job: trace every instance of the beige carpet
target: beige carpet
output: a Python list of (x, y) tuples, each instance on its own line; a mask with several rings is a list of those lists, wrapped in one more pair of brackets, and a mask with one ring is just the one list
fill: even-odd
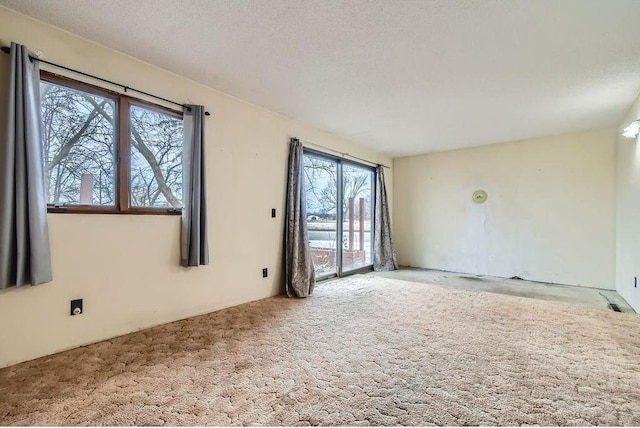
[(0, 370), (0, 423), (7, 425), (239, 425), (428, 425), (510, 425), (531, 424), (554, 425), (640, 425), (640, 316), (502, 295), (449, 289), (371, 276), (358, 276), (319, 285), (313, 298), (304, 300), (273, 298), (174, 323)]

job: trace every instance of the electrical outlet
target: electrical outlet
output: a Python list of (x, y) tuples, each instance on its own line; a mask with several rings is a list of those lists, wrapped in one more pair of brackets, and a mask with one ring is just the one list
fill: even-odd
[(268, 272), (267, 268), (263, 268), (262, 271), (263, 278), (266, 278), (268, 276)]
[(276, 209), (274, 208), (272, 208), (271, 213), (271, 217), (274, 218), (276, 217)]
[(83, 313), (83, 299), (75, 299), (77, 300), (72, 300), (70, 304), (70, 315), (74, 316), (75, 315), (79, 315)]

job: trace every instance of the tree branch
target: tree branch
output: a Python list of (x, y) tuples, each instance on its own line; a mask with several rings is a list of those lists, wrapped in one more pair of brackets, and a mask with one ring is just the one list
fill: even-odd
[(133, 146), (139, 151), (148, 163), (158, 184), (158, 188), (169, 203), (174, 207), (181, 207), (181, 202), (173, 193), (167, 184), (162, 174), (162, 171), (154, 155), (145, 144), (137, 129), (133, 126), (130, 127), (133, 138), (131, 141)]

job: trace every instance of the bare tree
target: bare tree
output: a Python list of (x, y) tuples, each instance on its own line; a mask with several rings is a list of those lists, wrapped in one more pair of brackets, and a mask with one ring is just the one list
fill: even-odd
[(113, 122), (114, 102), (100, 97), (93, 99), (90, 95), (58, 86), (43, 83), (41, 109), (42, 107), (46, 188), (49, 202), (79, 203), (80, 182), (82, 174), (103, 175), (102, 186), (99, 190), (104, 204), (112, 204), (114, 199), (113, 185), (114, 181), (114, 159)]
[[(321, 214), (335, 213), (338, 206), (342, 206), (343, 216), (347, 216), (348, 205), (340, 203), (337, 199), (337, 169), (336, 164), (314, 156), (304, 156), (304, 171), (308, 205), (311, 210)], [(343, 168), (343, 199), (363, 197), (371, 198), (371, 172), (345, 164)], [(368, 213), (370, 203), (365, 205)]]
[(132, 107), (131, 116), (131, 143), (132, 147), (131, 170), (131, 191), (132, 203), (147, 206), (168, 205), (174, 207), (180, 207), (182, 194), (182, 121), (166, 115), (137, 107)]

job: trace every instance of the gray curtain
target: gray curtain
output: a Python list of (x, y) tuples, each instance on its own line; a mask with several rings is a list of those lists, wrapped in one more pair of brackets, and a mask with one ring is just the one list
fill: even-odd
[(300, 141), (296, 139), (291, 139), (290, 147), (285, 222), (285, 284), (286, 292), (289, 297), (307, 297), (312, 295), (315, 284), (315, 278), (308, 237), (306, 218), (306, 202), (303, 169), (303, 147)]
[(52, 280), (52, 274), (47, 219), (47, 208), (44, 189), (43, 148), (41, 123), (39, 79), (39, 66), (37, 61), (31, 61), (26, 47), (12, 42), (11, 47), (6, 111), (2, 128), (4, 140), (0, 146), (0, 288), (46, 283)]
[(209, 261), (207, 230), (206, 183), (205, 165), (206, 163), (204, 130), (205, 114), (204, 106), (194, 105), (189, 105), (183, 116), (184, 135), (183, 158), (183, 199), (181, 245), (181, 264), (185, 267), (207, 265)]
[(376, 169), (376, 189), (375, 202), (374, 235), (374, 271), (386, 271), (397, 270), (398, 266), (395, 251), (392, 244), (389, 211), (385, 184), (383, 167), (378, 165)]

